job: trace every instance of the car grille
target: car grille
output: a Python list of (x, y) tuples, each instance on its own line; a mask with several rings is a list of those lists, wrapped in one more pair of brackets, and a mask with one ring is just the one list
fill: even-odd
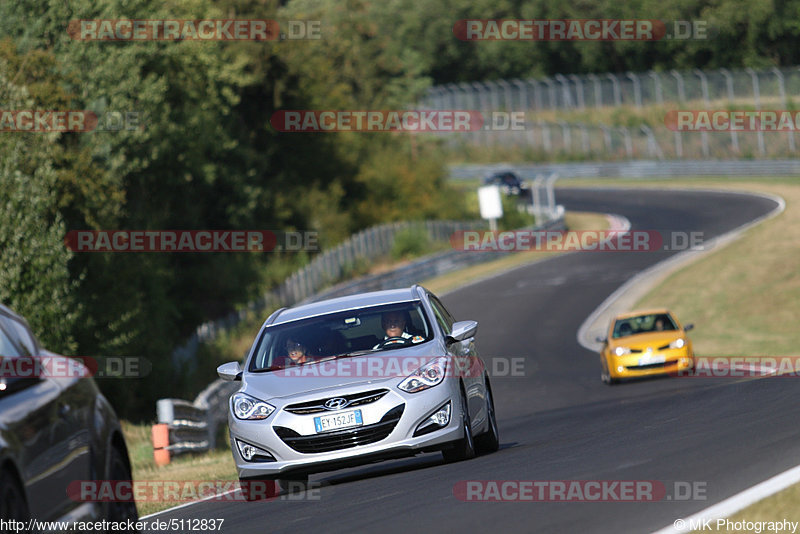
[(299, 453), (323, 453), (375, 443), (384, 439), (391, 433), (399, 421), (406, 405), (402, 404), (388, 411), (378, 423), (357, 428), (331, 432), (309, 436), (302, 436), (289, 428), (281, 427), (274, 427), (276, 434), (290, 447)]
[(671, 360), (666, 362), (647, 364), (645, 365), (627, 366), (626, 369), (631, 370), (646, 370), (651, 369), (662, 368), (677, 365), (677, 360)]
[(329, 399), (338, 397), (346, 399), (348, 403), (339, 409), (369, 404), (380, 399), (388, 393), (388, 389), (380, 389), (360, 393), (345, 395), (338, 395), (317, 400), (300, 403), (287, 406), (284, 410), (291, 413), (301, 415), (311, 414), (332, 411), (324, 408), (324, 403)]

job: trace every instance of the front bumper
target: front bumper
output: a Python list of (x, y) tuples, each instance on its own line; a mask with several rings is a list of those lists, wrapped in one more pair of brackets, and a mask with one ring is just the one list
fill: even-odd
[[(462, 415), (457, 381), (447, 381), (424, 392), (408, 394), (388, 385), (382, 385), (388, 392), (377, 401), (356, 408), (362, 412), (363, 426), (338, 432), (317, 433), (314, 424), (314, 417), (321, 414), (293, 414), (284, 408), (310, 400), (307, 394), (301, 398), (281, 399), (280, 407), (270, 401), (277, 409), (264, 421), (242, 421), (229, 414), (229, 424), (233, 456), (240, 478), (267, 478), (289, 473), (313, 473), (368, 463), (388, 458), (406, 456), (447, 447), (450, 443), (463, 437), (460, 423)], [(435, 411), (449, 401), (451, 405), (451, 416), (448, 424), (440, 429), (414, 437), (415, 430)], [(247, 461), (241, 455), (235, 440), (243, 441), (269, 453), (275, 461)], [(362, 386), (327, 392), (328, 397), (357, 393), (361, 390), (381, 388), (381, 384), (373, 384), (367, 388)], [(394, 423), (392, 412), (402, 412)], [(318, 392), (312, 396), (323, 397), (327, 394)]]
[[(641, 377), (677, 373), (692, 369), (694, 365), (693, 356), (686, 347), (679, 349), (670, 349), (652, 353), (646, 356), (645, 353), (631, 354), (621, 356), (611, 355), (608, 362), (609, 373), (612, 379)], [(658, 360), (663, 358), (663, 362)]]

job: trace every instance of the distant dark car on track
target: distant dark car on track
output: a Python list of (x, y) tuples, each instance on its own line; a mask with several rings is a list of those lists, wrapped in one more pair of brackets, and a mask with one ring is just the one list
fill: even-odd
[(6, 520), (77, 521), (106, 519), (110, 521), (137, 520), (137, 514), (134, 502), (80, 502), (67, 495), (70, 485), (80, 481), (101, 480), (131, 480), (130, 462), (119, 422), (110, 404), (98, 389), (87, 368), (81, 362), (42, 349), (24, 319), (0, 304), (0, 518)]
[(514, 172), (508, 171), (502, 171), (498, 172), (495, 172), (484, 178), (483, 185), (498, 185), (504, 193), (511, 195), (519, 195), (522, 191), (524, 189), (522, 180)]

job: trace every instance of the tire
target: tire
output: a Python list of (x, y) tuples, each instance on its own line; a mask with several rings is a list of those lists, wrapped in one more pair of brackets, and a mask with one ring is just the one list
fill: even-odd
[(480, 435), (475, 438), (476, 452), (479, 454), (486, 454), (496, 452), (499, 448), (500, 443), (499, 436), (499, 431), (496, 419), (495, 409), (488, 375), (485, 379), (486, 388), (488, 428), (486, 432)]
[(601, 362), (601, 381), (605, 384), (610, 386), (618, 383), (618, 379), (611, 378), (610, 371), (603, 371), (602, 363), (602, 359)]
[[(134, 500), (123, 502), (109, 502), (105, 503), (104, 516), (109, 522), (125, 522), (129, 519), (134, 522), (138, 521), (138, 514), (135, 501)], [(132, 481), (132, 477), (122, 452), (117, 447), (112, 447), (110, 451), (107, 480)]]
[(29, 511), (23, 490), (16, 476), (7, 469), (3, 469), (0, 475), (0, 517), (7, 520), (12, 519), (25, 522), (29, 519)]
[(471, 459), (475, 457), (476, 453), (474, 440), (471, 431), (470, 417), (465, 393), (462, 386), (461, 393), (462, 415), (461, 424), (464, 436), (460, 439), (453, 442), (452, 446), (441, 451), (445, 462), (450, 463)]

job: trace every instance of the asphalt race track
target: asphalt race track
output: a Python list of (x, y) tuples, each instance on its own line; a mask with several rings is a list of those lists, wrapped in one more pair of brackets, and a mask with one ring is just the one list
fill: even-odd
[[(478, 347), (485, 359), (524, 357), (524, 376), (494, 377), (493, 382), (501, 435), (501, 451), (466, 462), (444, 465), (437, 453), (312, 476), (311, 483), (321, 483), (317, 500), (276, 500), (268, 502), (206, 502), (159, 514), (156, 518), (225, 518), (223, 533), (268, 532), (459, 532), (653, 532), (800, 463), (800, 432), (792, 415), (797, 404), (796, 383), (791, 380), (761, 380), (658, 378), (610, 387), (601, 383), (598, 355), (579, 346), (575, 333), (587, 316), (611, 293), (633, 275), (675, 252), (588, 252), (567, 254), (474, 284), (442, 297), (457, 319), (479, 320)], [(708, 240), (773, 210), (776, 202), (760, 197), (726, 193), (572, 189), (560, 189), (555, 198), (568, 209), (621, 214), (630, 220), (634, 230), (702, 232)], [(465, 480), (661, 480), (671, 498), (656, 502), (516, 502), (462, 502), (454, 496), (454, 485)], [(705, 490), (706, 500), (679, 500), (673, 493), (674, 481), (696, 483)]]

